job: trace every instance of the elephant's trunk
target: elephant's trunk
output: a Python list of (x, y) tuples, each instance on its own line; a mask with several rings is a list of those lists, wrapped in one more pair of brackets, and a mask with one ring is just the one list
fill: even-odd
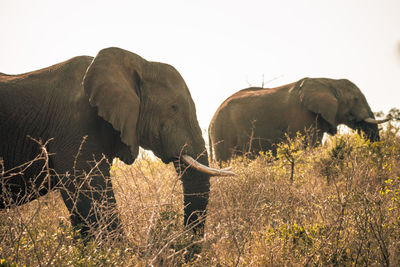
[[(208, 203), (210, 188), (210, 175), (203, 172), (201, 172), (194, 168), (190, 168), (182, 161), (174, 162), (175, 167), (179, 175), (181, 175), (181, 179), (183, 187), (184, 201), (184, 225), (192, 227), (195, 233), (201, 235), (204, 233), (204, 225), (206, 212), (206, 208)], [(197, 160), (203, 165), (208, 166), (208, 155), (203, 155)]]
[(358, 133), (362, 132), (364, 133), (366, 138), (373, 142), (380, 141), (379, 131), (378, 128), (377, 124), (370, 123), (366, 122), (364, 120), (354, 124), (354, 129), (356, 129)]
[(202, 236), (204, 232), (204, 225), (206, 213), (206, 208), (208, 203), (210, 187), (210, 176), (230, 176), (235, 174), (227, 168), (218, 170), (219, 169), (210, 168), (207, 153), (200, 153), (196, 160), (192, 157), (186, 154), (182, 155), (179, 161), (174, 164), (179, 174), (181, 174), (181, 179), (183, 184), (184, 202), (184, 221), (185, 225), (193, 227), (195, 233)]

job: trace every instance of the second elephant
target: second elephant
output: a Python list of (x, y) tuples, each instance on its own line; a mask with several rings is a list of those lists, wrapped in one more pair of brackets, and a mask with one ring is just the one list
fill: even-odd
[(304, 133), (311, 128), (311, 138), (313, 145), (322, 140), (323, 134), (326, 132), (332, 135), (336, 133), (338, 124), (344, 124), (358, 131), (363, 131), (372, 142), (380, 139), (377, 124), (385, 121), (376, 121), (364, 95), (355, 84), (346, 79), (310, 78), (304, 78), (296, 82), (272, 89), (254, 87), (245, 89), (234, 94), (224, 101), (217, 110), (209, 126), (209, 135), (211, 154), (215, 151), (215, 159), (219, 161), (227, 161), (234, 155), (241, 155), (248, 152), (255, 153), (268, 150), (276, 151), (276, 144), (282, 141), (286, 133), (291, 137), (295, 136), (297, 132)]

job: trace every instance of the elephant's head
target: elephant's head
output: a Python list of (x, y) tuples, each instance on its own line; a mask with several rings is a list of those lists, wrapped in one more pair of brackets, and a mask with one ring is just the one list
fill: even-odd
[(126, 146), (118, 155), (124, 162), (129, 164), (133, 162), (137, 155), (139, 146), (151, 150), (166, 163), (173, 162), (179, 171), (181, 166), (192, 166), (182, 176), (184, 192), (185, 216), (185, 223), (190, 223), (198, 218), (194, 211), (205, 212), (208, 199), (210, 175), (220, 175), (229, 174), (229, 172), (208, 168), (208, 158), (200, 127), (197, 122), (195, 106), (185, 82), (176, 69), (169, 65), (156, 62), (150, 62), (131, 52), (117, 48), (108, 48), (100, 51), (89, 67), (85, 76), (83, 84), (91, 105), (97, 108), (99, 115), (111, 124), (120, 134), (121, 140)]
[(353, 129), (364, 132), (371, 141), (379, 141), (379, 132), (377, 124), (384, 122), (388, 120), (376, 120), (370, 107), (367, 102), (366, 98), (357, 86), (348, 80), (344, 79), (339, 80), (323, 78), (305, 78), (297, 82), (294, 92), (298, 94), (297, 96), (303, 106), (312, 112), (318, 114), (328, 123), (329, 127), (328, 133), (334, 134), (338, 125), (344, 124)]

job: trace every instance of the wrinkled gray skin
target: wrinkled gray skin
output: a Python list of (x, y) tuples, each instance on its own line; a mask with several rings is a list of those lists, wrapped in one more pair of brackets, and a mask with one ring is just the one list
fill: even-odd
[[(72, 225), (80, 226), (83, 236), (89, 235), (89, 224), (98, 229), (100, 220), (109, 224), (108, 230), (120, 230), (120, 224), (111, 182), (109, 178), (110, 162), (116, 157), (130, 165), (138, 155), (139, 146), (152, 151), (165, 163), (174, 162), (176, 169), (180, 171), (179, 155), (187, 154), (208, 166), (208, 157), (200, 128), (197, 121), (195, 106), (185, 82), (178, 72), (170, 65), (147, 61), (135, 54), (118, 48), (108, 48), (100, 51), (96, 57), (80, 56), (50, 67), (21, 75), (10, 75), (0, 74), (0, 157), (3, 161), (5, 170), (11, 169), (35, 158), (40, 151), (40, 146), (30, 138), (45, 141), (52, 139), (48, 142), (47, 149), (51, 154), (48, 167), (60, 175), (53, 175), (48, 180), (41, 171), (45, 161), (39, 160), (27, 168), (22, 175), (16, 175), (10, 178), (0, 176), (2, 184), (0, 194), (0, 208), (5, 208), (10, 202), (19, 205), (30, 201), (56, 188), (60, 190), (63, 199), (71, 215)], [(196, 221), (199, 214), (205, 214), (209, 193), (209, 176), (189, 168), (182, 177), (184, 196), (184, 223), (188, 224)], [(94, 165), (94, 160), (100, 161), (104, 154), (105, 158), (93, 174), (90, 181), (83, 179), (82, 173), (88, 173)], [(104, 204), (98, 210), (97, 216), (91, 212), (95, 201)], [(83, 191), (90, 187), (102, 190), (107, 188), (104, 194), (91, 191), (89, 195)], [(198, 233), (202, 234), (204, 223), (200, 223), (194, 230)], [(88, 136), (81, 147), (83, 136)]]
[(344, 79), (337, 80), (324, 78), (304, 78), (294, 83), (271, 89), (254, 87), (241, 90), (225, 100), (217, 110), (209, 126), (209, 134), (210, 146), (215, 152), (215, 160), (220, 161), (227, 161), (234, 155), (241, 155), (248, 152), (256, 154), (260, 151), (272, 150), (276, 154), (276, 144), (284, 140), (286, 132), (292, 138), (299, 132), (303, 134), (307, 131), (313, 145), (322, 140), (324, 132), (334, 135), (339, 124), (344, 124), (358, 131), (363, 131), (370, 140), (375, 141), (379, 140), (379, 134), (377, 125), (364, 122), (364, 118), (375, 118), (365, 97), (357, 86), (348, 80)]

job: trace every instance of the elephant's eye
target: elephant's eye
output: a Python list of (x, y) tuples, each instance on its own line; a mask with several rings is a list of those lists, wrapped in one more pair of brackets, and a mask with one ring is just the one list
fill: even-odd
[(176, 112), (178, 110), (178, 106), (176, 105), (172, 105), (171, 107), (174, 112)]

